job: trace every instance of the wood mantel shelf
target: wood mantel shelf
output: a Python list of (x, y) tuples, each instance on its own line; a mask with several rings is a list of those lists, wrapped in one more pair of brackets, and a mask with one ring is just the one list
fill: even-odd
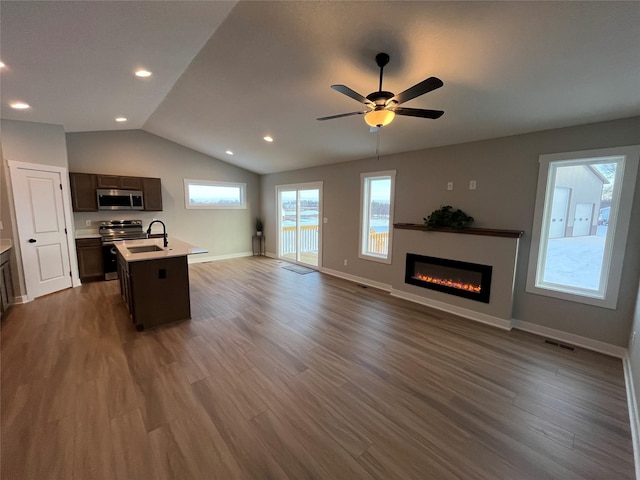
[(398, 229), (417, 230), (427, 232), (439, 232), (454, 233), (476, 235), (501, 237), (514, 238), (520, 238), (524, 233), (524, 231), (514, 230), (493, 229), (469, 227), (458, 229), (447, 227), (442, 227), (427, 229), (424, 224), (400, 223), (395, 223), (394, 228)]

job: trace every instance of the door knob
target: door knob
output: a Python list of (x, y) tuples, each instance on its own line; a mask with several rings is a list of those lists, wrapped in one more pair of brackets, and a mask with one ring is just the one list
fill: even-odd
[(34, 238), (30, 239), (27, 241), (30, 243), (36, 243), (36, 239), (32, 239)]

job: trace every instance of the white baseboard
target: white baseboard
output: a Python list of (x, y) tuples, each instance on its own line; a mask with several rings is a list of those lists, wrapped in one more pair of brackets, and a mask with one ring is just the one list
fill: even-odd
[(623, 361), (623, 366), (630, 422), (630, 428), (632, 436), (636, 479), (640, 479), (640, 420), (638, 416), (638, 407), (634, 384), (630, 359), (627, 351), (622, 359)]
[(188, 256), (188, 264), (192, 264), (203, 263), (214, 261), (230, 259), (244, 257), (252, 256), (252, 252), (241, 252), (241, 253), (222, 255), (213, 256), (200, 254)]
[(321, 267), (319, 271), (326, 274), (340, 278), (359, 284), (368, 286), (374, 288), (389, 292), (391, 291), (391, 285), (386, 284), (361, 277), (330, 269)]
[(393, 296), (404, 299), (456, 315), (505, 330), (511, 330), (511, 322), (504, 319), (459, 307), (420, 296), (395, 289), (391, 289), (391, 295)]
[(619, 358), (624, 358), (627, 352), (626, 348), (591, 339), (577, 335), (523, 321), (512, 318), (511, 323), (512, 327), (524, 331), (567, 343), (576, 346), (608, 355)]
[(19, 304), (29, 303), (32, 299), (25, 295), (21, 296), (15, 296), (13, 299), (12, 305)]

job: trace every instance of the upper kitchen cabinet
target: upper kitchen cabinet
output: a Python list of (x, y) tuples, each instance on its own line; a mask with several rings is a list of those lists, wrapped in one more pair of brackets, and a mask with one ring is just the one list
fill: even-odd
[(97, 197), (97, 189), (108, 189), (139, 190), (143, 192), (145, 211), (162, 211), (163, 207), (161, 182), (161, 178), (126, 177), (122, 176), (80, 173), (70, 173), (70, 181), (73, 212), (94, 212), (98, 211)]
[(149, 211), (162, 211), (163, 207), (162, 197), (161, 178), (142, 178), (142, 187), (144, 198), (144, 210)]
[(97, 175), (97, 180), (98, 188), (111, 189), (143, 190), (143, 179), (139, 177), (130, 177), (107, 175)]
[(97, 187), (97, 176), (94, 174), (78, 173), (70, 173), (70, 182), (72, 201), (72, 205), (73, 211), (80, 212), (93, 212), (98, 210), (96, 191)]

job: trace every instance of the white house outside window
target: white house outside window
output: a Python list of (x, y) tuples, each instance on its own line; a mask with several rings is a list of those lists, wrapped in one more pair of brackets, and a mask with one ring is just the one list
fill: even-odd
[(640, 147), (636, 146), (547, 155), (540, 156), (540, 168), (527, 285), (528, 292), (614, 309), (616, 306), (631, 211), (631, 205), (637, 172)]
[(360, 251), (359, 257), (385, 263), (391, 263), (391, 245), (393, 221), (393, 206), (395, 179), (395, 171), (385, 171), (383, 172), (367, 173), (361, 174), (361, 228)]

